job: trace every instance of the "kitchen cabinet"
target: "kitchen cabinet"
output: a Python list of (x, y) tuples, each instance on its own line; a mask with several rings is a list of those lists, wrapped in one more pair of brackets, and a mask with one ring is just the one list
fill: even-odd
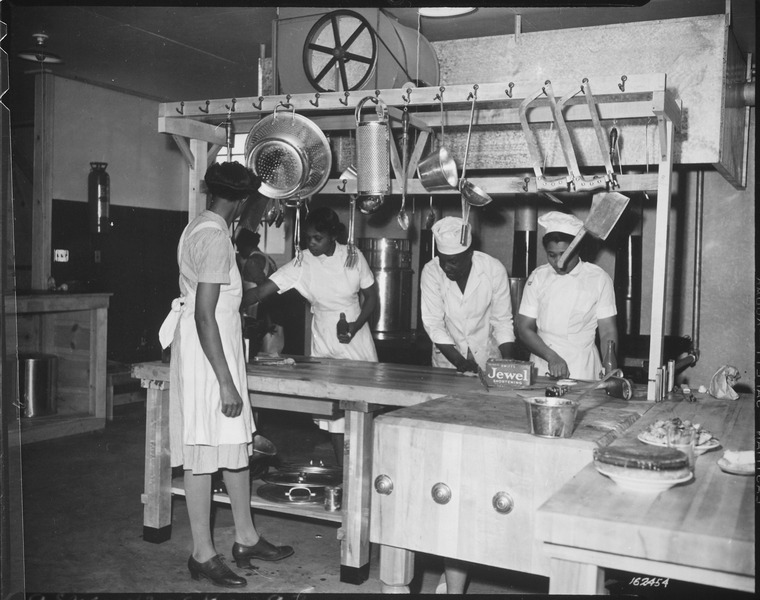
[(376, 417), (374, 434), (370, 540), (381, 545), (381, 578), (385, 591), (406, 590), (413, 573), (413, 552), (423, 552), (496, 567), (548, 576), (550, 562), (534, 537), (536, 509), (592, 460), (593, 447), (607, 445), (653, 407), (649, 402), (624, 402), (607, 397), (603, 392), (594, 392), (582, 400), (572, 438), (544, 438), (532, 435), (521, 395), (531, 393), (514, 391), (498, 398), (483, 393), (480, 397), (447, 396)]
[[(8, 320), (14, 320), (14, 326), (6, 328), (9, 335), (14, 337), (19, 353), (40, 352), (58, 356), (57, 414), (52, 415), (20, 419), (22, 444), (105, 428), (106, 414), (107, 353), (107, 329), (108, 309), (111, 293), (63, 293), (39, 292), (15, 297), (15, 306), (12, 301), (8, 303)], [(15, 345), (11, 339), (9, 347)]]

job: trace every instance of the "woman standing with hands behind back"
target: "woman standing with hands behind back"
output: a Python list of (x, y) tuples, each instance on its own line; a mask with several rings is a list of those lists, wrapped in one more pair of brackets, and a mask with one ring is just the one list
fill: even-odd
[(187, 225), (180, 239), (177, 252), (181, 296), (172, 303), (172, 310), (162, 326), (159, 335), (163, 348), (172, 343), (170, 370), (170, 437), (171, 467), (183, 465), (185, 491), (193, 543), (188, 569), (193, 579), (206, 578), (216, 585), (230, 588), (243, 587), (248, 582), (231, 570), (215, 550), (210, 524), (212, 474), (221, 469), (230, 501), (235, 527), (235, 540), (231, 553), (238, 567), (248, 566), (251, 559), (278, 560), (294, 553), (290, 546), (274, 546), (261, 537), (253, 523), (250, 506), (249, 460), (253, 450), (254, 423), (247, 393), (246, 367), (239, 310), (243, 289), (228, 228), (241, 213), (247, 197), (260, 186), (255, 174), (236, 162), (210, 165), (204, 177), (210, 199), (209, 206)]

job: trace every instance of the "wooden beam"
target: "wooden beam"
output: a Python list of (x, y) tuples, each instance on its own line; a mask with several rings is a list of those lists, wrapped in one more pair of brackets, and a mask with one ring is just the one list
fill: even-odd
[(34, 145), (33, 197), (32, 212), (32, 251), (31, 288), (37, 290), (45, 290), (51, 273), (52, 249), (52, 203), (53, 147), (55, 80), (51, 72), (43, 72), (35, 76)]
[(166, 133), (187, 138), (198, 139), (214, 144), (226, 145), (226, 133), (223, 127), (202, 122), (197, 120), (171, 117), (159, 117), (158, 122), (158, 129), (159, 133)]
[(207, 159), (208, 151), (206, 142), (201, 140), (190, 139), (190, 150), (194, 157), (194, 163), (189, 170), (188, 176), (189, 180), (188, 219), (191, 221), (206, 208), (206, 196), (203, 190), (202, 185), (203, 180), (208, 163)]

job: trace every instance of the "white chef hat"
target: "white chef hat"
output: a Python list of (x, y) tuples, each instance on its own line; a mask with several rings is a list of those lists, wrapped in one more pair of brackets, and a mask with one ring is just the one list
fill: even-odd
[(446, 217), (435, 222), (432, 229), (435, 244), (439, 252), (446, 255), (454, 255), (459, 254), (467, 250), (471, 243), (471, 235), (469, 227), (467, 228), (466, 243), (465, 245), (460, 244), (462, 228), (464, 223), (462, 219), (457, 217)]
[(538, 218), (538, 224), (545, 228), (545, 233), (559, 232), (575, 236), (583, 226), (583, 222), (574, 215), (555, 211), (551, 211)]

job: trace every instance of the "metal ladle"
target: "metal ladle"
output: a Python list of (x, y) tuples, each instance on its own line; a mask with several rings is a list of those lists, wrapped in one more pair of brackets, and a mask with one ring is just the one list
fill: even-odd
[(459, 182), (459, 189), (462, 196), (469, 205), (479, 206), (483, 206), (491, 202), (492, 198), (483, 190), (465, 178), (466, 168), (471, 138), (471, 132), (473, 123), (478, 85), (473, 85), (471, 112), (466, 145), (465, 155), (462, 170), (462, 176)]
[(402, 136), (401, 140), (402, 150), (402, 190), (401, 207), (397, 216), (397, 220), (401, 228), (406, 231), (409, 226), (410, 220), (409, 216), (406, 212), (405, 207), (407, 184), (408, 154), (407, 148), (408, 144), (408, 136), (409, 116), (407, 107), (405, 106), (403, 111), (402, 122)]
[(272, 226), (275, 222), (278, 216), (278, 212), (275, 203), (274, 199), (269, 199), (268, 206), (267, 210), (265, 214), (265, 221), (268, 226)]
[(426, 217), (425, 226), (426, 229), (431, 229), (433, 225), (437, 219), (436, 213), (433, 207), (433, 197), (434, 196), (430, 195), (430, 205), (429, 210)]

